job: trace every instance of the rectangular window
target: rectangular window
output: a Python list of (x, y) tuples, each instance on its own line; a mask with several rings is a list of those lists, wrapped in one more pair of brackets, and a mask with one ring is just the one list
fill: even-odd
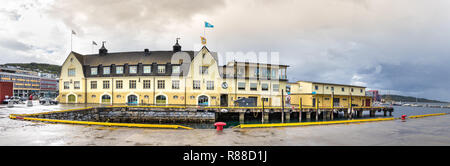
[(273, 84), (272, 89), (273, 87), (273, 92), (278, 92), (279, 90), (279, 84)]
[(91, 81), (90, 83), (91, 89), (97, 89), (97, 81)]
[(262, 91), (268, 91), (269, 87), (268, 89), (268, 84), (264, 83), (262, 85), (261, 83), (261, 87)]
[(315, 85), (315, 90), (318, 90), (319, 88), (319, 86)]
[(178, 74), (179, 72), (180, 74), (180, 66), (172, 66), (172, 73)]
[(207, 81), (207, 90), (214, 90), (214, 81)]
[(117, 66), (116, 69), (116, 74), (123, 74), (123, 66)]
[(103, 74), (105, 75), (109, 75), (110, 73), (110, 67), (103, 67)]
[(245, 82), (239, 82), (238, 85), (238, 90), (245, 90)]
[(76, 69), (68, 69), (68, 76), (75, 76), (75, 72), (76, 74), (75, 70)]
[(172, 89), (179, 89), (179, 85), (180, 81), (178, 80), (172, 80)]
[(150, 80), (143, 80), (143, 88), (146, 89), (150, 89), (151, 88), (151, 84)]
[(129, 89), (136, 89), (136, 80), (129, 80)]
[(158, 82), (158, 89), (165, 89), (165, 80), (158, 80), (157, 84)]
[(129, 66), (129, 73), (132, 74), (136, 74), (137, 72), (137, 66)]
[(200, 66), (200, 74), (208, 74), (208, 66)]
[(165, 66), (158, 66), (158, 73), (160, 73), (161, 74), (167, 72), (165, 70)]
[(147, 74), (151, 73), (151, 66), (145, 66), (143, 67), (143, 71), (146, 75)]
[(354, 90), (355, 89), (351, 88), (351, 92), (354, 92)]
[(341, 91), (344, 92), (345, 90), (345, 88), (342, 88)]
[(91, 75), (97, 75), (98, 69), (97, 67), (92, 67), (91, 70)]
[(243, 67), (238, 67), (237, 70), (237, 77), (244, 77), (245, 72), (245, 68)]
[(334, 91), (334, 87), (331, 87), (331, 91), (335, 92)]
[(116, 89), (122, 89), (123, 87), (123, 81), (121, 80), (116, 80)]
[(70, 82), (66, 81), (65, 83), (64, 81), (64, 89), (69, 89), (70, 87), (69, 86)]
[(103, 89), (109, 89), (110, 85), (110, 82), (108, 81), (103, 81)]
[(253, 91), (257, 91), (257, 83), (250, 83), (250, 90)]
[(74, 89), (80, 89), (80, 81), (74, 81)]
[(193, 83), (193, 89), (200, 89), (201, 87), (201, 82), (198, 80), (194, 80)]
[(360, 89), (360, 93), (363, 93), (363, 89)]

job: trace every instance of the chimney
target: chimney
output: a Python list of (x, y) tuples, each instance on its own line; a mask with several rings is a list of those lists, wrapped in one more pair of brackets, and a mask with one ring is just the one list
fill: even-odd
[(106, 49), (104, 45), (105, 41), (103, 41), (102, 44), (102, 46), (99, 50), (99, 55), (103, 56), (107, 54), (108, 50)]
[(180, 52), (181, 51), (181, 47), (178, 42), (178, 40), (181, 38), (176, 38), (176, 43), (173, 47), (173, 52), (175, 53), (176, 52)]

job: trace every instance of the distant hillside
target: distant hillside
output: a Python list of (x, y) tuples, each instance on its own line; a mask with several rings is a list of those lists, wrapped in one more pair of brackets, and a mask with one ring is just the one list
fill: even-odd
[[(410, 102), (416, 102), (416, 97), (407, 96), (395, 95), (382, 95), (382, 99), (384, 99), (386, 101), (393, 101)], [(420, 102), (438, 103), (446, 103), (448, 102), (444, 102), (435, 100), (431, 100), (423, 98), (417, 98), (417, 101)]]
[(57, 65), (48, 64), (42, 63), (37, 63), (31, 62), (33, 63), (8, 63), (3, 65), (6, 66), (14, 66), (22, 68), (20, 69), (35, 71), (39, 72), (50, 73), (59, 75), (61, 70), (61, 66)]

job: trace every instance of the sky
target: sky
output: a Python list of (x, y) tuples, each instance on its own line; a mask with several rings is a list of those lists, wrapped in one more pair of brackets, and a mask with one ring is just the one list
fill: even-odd
[[(208, 49), (219, 54), (220, 65), (230, 60), (286, 64), (290, 66), (288, 70), (288, 79), (292, 82), (300, 80), (358, 85), (377, 90), (384, 94), (398, 94), (446, 101), (450, 101), (450, 64), (450, 1), (446, 0), (304, 0), (182, 0), (94, 0), (0, 0), (0, 56), (0, 64), (36, 62), (61, 65), (70, 52), (71, 46), (71, 30), (76, 32), (72, 39), (73, 50), (82, 54), (89, 54), (97, 52), (103, 40), (109, 52), (156, 50), (171, 50), (178, 36), (183, 50), (198, 51), (201, 47), (200, 36), (206, 36)], [(214, 28), (204, 29), (204, 21), (214, 24)], [(92, 41), (97, 42), (98, 46), (92, 46)]]

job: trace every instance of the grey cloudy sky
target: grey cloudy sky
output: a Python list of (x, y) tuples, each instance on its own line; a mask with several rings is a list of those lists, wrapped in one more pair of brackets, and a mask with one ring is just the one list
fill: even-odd
[[(361, 85), (380, 90), (384, 93), (394, 93), (450, 101), (450, 80), (449, 76), (450, 48), (450, 1), (446, 0), (296, 0), (168, 0), (161, 1), (137, 0), (14, 0), (0, 0), (0, 23), (0, 52), (2, 57), (0, 63), (19, 62), (42, 62), (60, 65), (70, 51), (70, 33), (72, 29), (77, 33), (73, 41), (73, 50), (85, 54), (92, 53), (91, 41), (107, 41), (106, 45), (110, 52), (121, 51), (135, 51), (147, 48), (151, 50), (169, 50), (177, 37), (181, 37), (180, 43), (184, 50), (198, 50), (201, 46), (199, 36), (203, 35), (203, 22), (207, 21), (214, 25), (214, 29), (207, 29), (208, 48), (212, 51), (218, 52), (220, 56), (233, 55), (235, 59), (243, 61), (247, 59), (253, 60), (264, 52), (274, 52), (278, 54), (279, 63), (291, 65), (288, 71), (290, 81), (306, 80)], [(221, 58), (226, 61), (231, 58)]]

